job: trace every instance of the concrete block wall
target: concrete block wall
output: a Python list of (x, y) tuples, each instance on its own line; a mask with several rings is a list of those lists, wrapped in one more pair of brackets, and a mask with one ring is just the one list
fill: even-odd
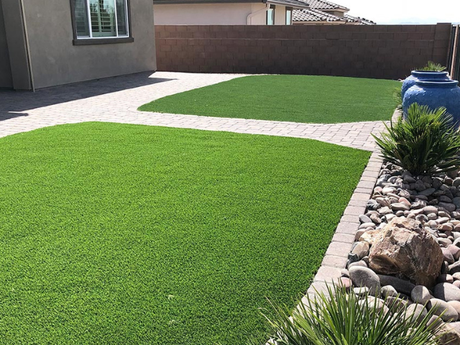
[(349, 76), (393, 79), (404, 78), (415, 67), (423, 66), (430, 60), (446, 65), (447, 61), (452, 24), (442, 23), (435, 25), (387, 25), (365, 26), (346, 25), (296, 26), (235, 26), (221, 25), (199, 26), (156, 26), (157, 65), (159, 70), (189, 72), (296, 74)]

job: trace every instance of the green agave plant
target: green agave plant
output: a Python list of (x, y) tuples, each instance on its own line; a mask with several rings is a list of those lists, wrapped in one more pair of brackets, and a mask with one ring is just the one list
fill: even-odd
[(368, 299), (359, 300), (353, 292), (347, 292), (341, 288), (331, 287), (325, 295), (321, 293), (314, 297), (308, 297), (306, 303), (301, 303), (293, 312), (285, 307), (273, 307), (276, 315), (271, 319), (264, 314), (275, 334), (269, 343), (279, 345), (435, 345), (440, 336), (442, 323), (438, 317), (429, 322), (435, 310), (431, 309), (423, 318), (405, 314), (407, 307), (400, 309), (399, 313), (383, 312), (375, 298), (373, 302), (368, 302)]
[(452, 117), (446, 113), (445, 108), (439, 108), (433, 111), (426, 106), (421, 106), (415, 103), (409, 107), (406, 119), (399, 118), (395, 123), (391, 122), (389, 126), (385, 124), (386, 132), (382, 133), (380, 137), (374, 135), (377, 144), (381, 150), (381, 156), (387, 161), (399, 166), (415, 175), (430, 174), (455, 170), (460, 167), (460, 133), (454, 126)]
[(427, 65), (421, 68), (418, 68), (415, 70), (420, 71), (435, 71), (440, 72), (445, 70), (446, 68), (446, 67), (441, 65), (441, 64), (430, 61), (428, 61)]

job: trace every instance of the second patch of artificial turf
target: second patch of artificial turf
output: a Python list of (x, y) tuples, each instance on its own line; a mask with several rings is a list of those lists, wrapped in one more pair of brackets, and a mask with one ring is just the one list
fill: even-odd
[(389, 120), (397, 104), (393, 95), (395, 88), (402, 87), (399, 81), (359, 78), (320, 76), (288, 75), (266, 75), (264, 76), (249, 76), (165, 97), (141, 106), (138, 110), (154, 112), (237, 118), (299, 122), (303, 123), (341, 123), (348, 122)]
[(160, 345), (199, 344), (244, 344), (248, 337), (256, 337), (262, 344), (269, 334), (258, 308), (268, 306), (266, 296), (275, 302), (293, 305), (296, 298), (306, 290), (325, 253), (335, 228), (368, 159), (370, 153), (309, 140), (116, 124), (87, 123), (46, 128), (0, 139), (0, 334), (2, 342), (12, 344), (156, 344)]

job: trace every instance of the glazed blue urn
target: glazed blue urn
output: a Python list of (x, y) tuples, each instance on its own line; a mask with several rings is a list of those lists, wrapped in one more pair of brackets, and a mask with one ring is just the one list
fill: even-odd
[(452, 115), (458, 129), (460, 122), (460, 88), (457, 80), (450, 80), (448, 81), (417, 81), (414, 86), (410, 87), (406, 92), (403, 101), (403, 116), (406, 118), (408, 110), (411, 104), (416, 103), (427, 106), (433, 110), (440, 107), (445, 107), (447, 112)]
[(449, 81), (448, 72), (426, 71), (415, 71), (414, 69), (409, 77), (404, 80), (401, 91), (402, 98), (404, 98), (405, 92), (411, 87), (415, 85), (416, 81)]

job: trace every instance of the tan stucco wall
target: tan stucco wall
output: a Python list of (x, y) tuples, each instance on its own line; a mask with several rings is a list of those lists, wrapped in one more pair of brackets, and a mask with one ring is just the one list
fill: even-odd
[[(266, 25), (266, 5), (262, 3), (248, 4), (250, 3), (234, 3), (232, 4), (182, 4), (160, 5), (154, 5), (154, 16), (156, 25), (248, 25)], [(275, 11), (275, 24), (280, 25), (285, 25), (285, 6), (277, 5)], [(250, 18), (248, 24), (248, 16), (254, 13)]]
[(33, 79), (35, 88), (39, 88), (75, 82), (152, 70), (156, 70), (155, 44), (154, 44), (155, 36), (153, 18), (153, 8), (151, 0), (131, 0), (131, 23), (134, 42), (130, 43), (78, 46), (73, 45), (73, 34), (70, 4), (70, 0), (24, 0), (24, 6), (30, 51)]
[(275, 25), (285, 25), (285, 17), (286, 7), (284, 6), (276, 5), (275, 10)]
[[(182, 4), (160, 5), (154, 5), (154, 19), (156, 25), (246, 25), (248, 15), (261, 9), (265, 8), (265, 4), (236, 3), (231, 4)], [(265, 13), (262, 12), (252, 18), (253, 24), (261, 25), (265, 24)]]

